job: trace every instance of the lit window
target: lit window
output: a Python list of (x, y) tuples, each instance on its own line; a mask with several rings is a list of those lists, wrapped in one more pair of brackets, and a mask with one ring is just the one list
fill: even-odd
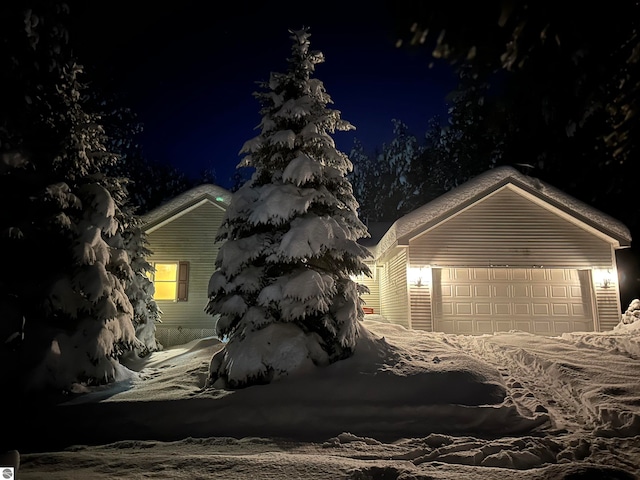
[(157, 262), (153, 264), (155, 271), (149, 275), (154, 284), (155, 289), (154, 300), (182, 301), (186, 301), (188, 292), (189, 262)]
[(154, 298), (156, 300), (176, 300), (177, 288), (177, 281), (178, 267), (177, 263), (156, 263), (155, 265), (154, 280), (155, 291)]

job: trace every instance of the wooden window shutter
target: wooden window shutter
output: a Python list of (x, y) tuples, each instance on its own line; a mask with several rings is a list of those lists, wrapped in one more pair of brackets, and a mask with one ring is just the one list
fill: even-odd
[(188, 299), (189, 268), (189, 262), (179, 262), (178, 277), (178, 292), (177, 301), (187, 301)]

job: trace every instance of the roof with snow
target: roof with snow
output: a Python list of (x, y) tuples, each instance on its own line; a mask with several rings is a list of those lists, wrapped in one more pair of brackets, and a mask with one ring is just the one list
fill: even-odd
[(142, 216), (145, 231), (149, 231), (159, 227), (177, 214), (188, 210), (206, 201), (216, 204), (225, 210), (231, 201), (232, 193), (225, 189), (217, 185), (211, 184), (202, 184), (187, 191), (166, 202)]
[(389, 229), (375, 248), (374, 256), (379, 257), (391, 248), (400, 245), (407, 245), (410, 239), (441, 222), (489, 194), (508, 184), (514, 185), (589, 226), (607, 235), (619, 243), (619, 247), (629, 247), (631, 242), (631, 235), (629, 229), (619, 221), (587, 204), (536, 178), (528, 176), (509, 166), (502, 166), (490, 170), (447, 192), (434, 200), (398, 219)]

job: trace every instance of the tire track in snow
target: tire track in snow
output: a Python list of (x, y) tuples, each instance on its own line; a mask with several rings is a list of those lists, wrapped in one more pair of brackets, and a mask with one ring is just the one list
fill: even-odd
[(445, 335), (443, 340), (468, 354), (492, 364), (504, 375), (509, 395), (519, 407), (526, 410), (547, 408), (555, 428), (571, 431), (591, 431), (597, 436), (631, 436), (640, 434), (640, 395), (633, 375), (625, 374), (640, 368), (640, 362), (627, 356), (605, 351), (582, 347), (559, 339), (512, 332), (508, 335), (478, 336), (463, 336)]

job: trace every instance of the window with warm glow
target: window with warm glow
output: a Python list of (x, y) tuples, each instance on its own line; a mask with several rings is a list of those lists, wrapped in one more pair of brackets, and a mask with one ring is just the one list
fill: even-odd
[(177, 300), (178, 280), (178, 263), (154, 263), (155, 271), (152, 278), (155, 288), (154, 300), (170, 300), (175, 301)]

